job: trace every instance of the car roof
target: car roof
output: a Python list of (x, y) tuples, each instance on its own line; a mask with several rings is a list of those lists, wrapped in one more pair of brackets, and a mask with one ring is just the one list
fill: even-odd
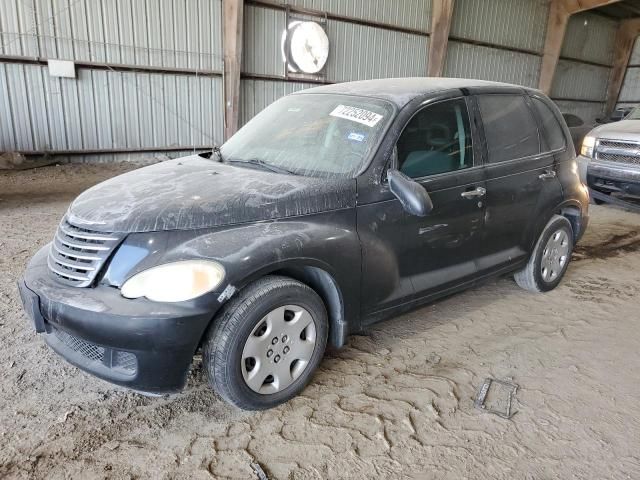
[(523, 90), (532, 90), (522, 86), (505, 83), (471, 79), (436, 77), (412, 77), (410, 78), (391, 78), (348, 82), (325, 85), (296, 92), (296, 94), (338, 94), (363, 96), (382, 99), (390, 101), (401, 108), (415, 97), (457, 89), (488, 88), (492, 90), (509, 89), (517, 88)]

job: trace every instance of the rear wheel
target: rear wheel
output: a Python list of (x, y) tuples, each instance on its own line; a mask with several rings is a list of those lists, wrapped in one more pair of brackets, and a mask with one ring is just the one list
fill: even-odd
[(306, 285), (286, 277), (269, 276), (255, 282), (244, 289), (224, 307), (206, 338), (204, 346), (204, 364), (212, 387), (226, 400), (242, 409), (253, 410), (267, 409), (287, 401), (301, 391), (308, 382), (323, 357), (328, 335), (328, 321), (324, 304), (318, 295)]
[(566, 271), (571, 258), (573, 247), (573, 229), (568, 219), (559, 215), (554, 215), (545, 228), (539, 238), (527, 264), (522, 270), (514, 274), (514, 279), (519, 286), (527, 290), (535, 292), (545, 292), (554, 289), (560, 282)]

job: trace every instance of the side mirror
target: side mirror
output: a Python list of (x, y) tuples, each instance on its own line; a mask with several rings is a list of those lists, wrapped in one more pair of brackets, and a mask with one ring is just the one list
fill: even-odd
[(387, 173), (387, 177), (391, 191), (398, 199), (401, 203), (405, 211), (412, 215), (423, 217), (429, 214), (433, 208), (432, 200), (424, 187), (399, 171), (391, 168)]

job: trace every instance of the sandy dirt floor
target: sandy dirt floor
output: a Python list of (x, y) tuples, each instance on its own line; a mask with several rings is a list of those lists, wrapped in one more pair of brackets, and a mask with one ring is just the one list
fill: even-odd
[[(349, 347), (329, 354), (305, 392), (282, 407), (262, 413), (244, 413), (229, 407), (208, 389), (197, 358), (185, 392), (168, 398), (149, 398), (114, 387), (77, 370), (55, 355), (32, 330), (23, 314), (15, 283), (30, 256), (49, 241), (70, 201), (83, 189), (132, 166), (67, 165), (0, 175), (0, 478), (159, 478), (256, 478), (249, 465), (257, 461), (271, 478), (398, 478), (613, 479), (640, 478), (640, 216), (609, 208), (592, 206), (592, 223), (560, 288), (541, 296), (519, 290), (511, 278), (503, 278), (376, 326), (366, 335), (351, 338)], [(520, 385), (512, 408), (518, 411), (510, 421), (474, 408), (473, 398), (486, 377), (509, 379)]]

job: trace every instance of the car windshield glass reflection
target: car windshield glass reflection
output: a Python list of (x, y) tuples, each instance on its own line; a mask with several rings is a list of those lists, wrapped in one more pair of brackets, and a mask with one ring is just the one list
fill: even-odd
[(271, 105), (253, 119), (221, 147), (223, 159), (236, 165), (246, 163), (252, 167), (299, 175), (332, 178), (353, 178), (365, 167), (385, 128), (393, 116), (393, 107), (381, 100), (341, 95), (310, 94), (285, 97)]

